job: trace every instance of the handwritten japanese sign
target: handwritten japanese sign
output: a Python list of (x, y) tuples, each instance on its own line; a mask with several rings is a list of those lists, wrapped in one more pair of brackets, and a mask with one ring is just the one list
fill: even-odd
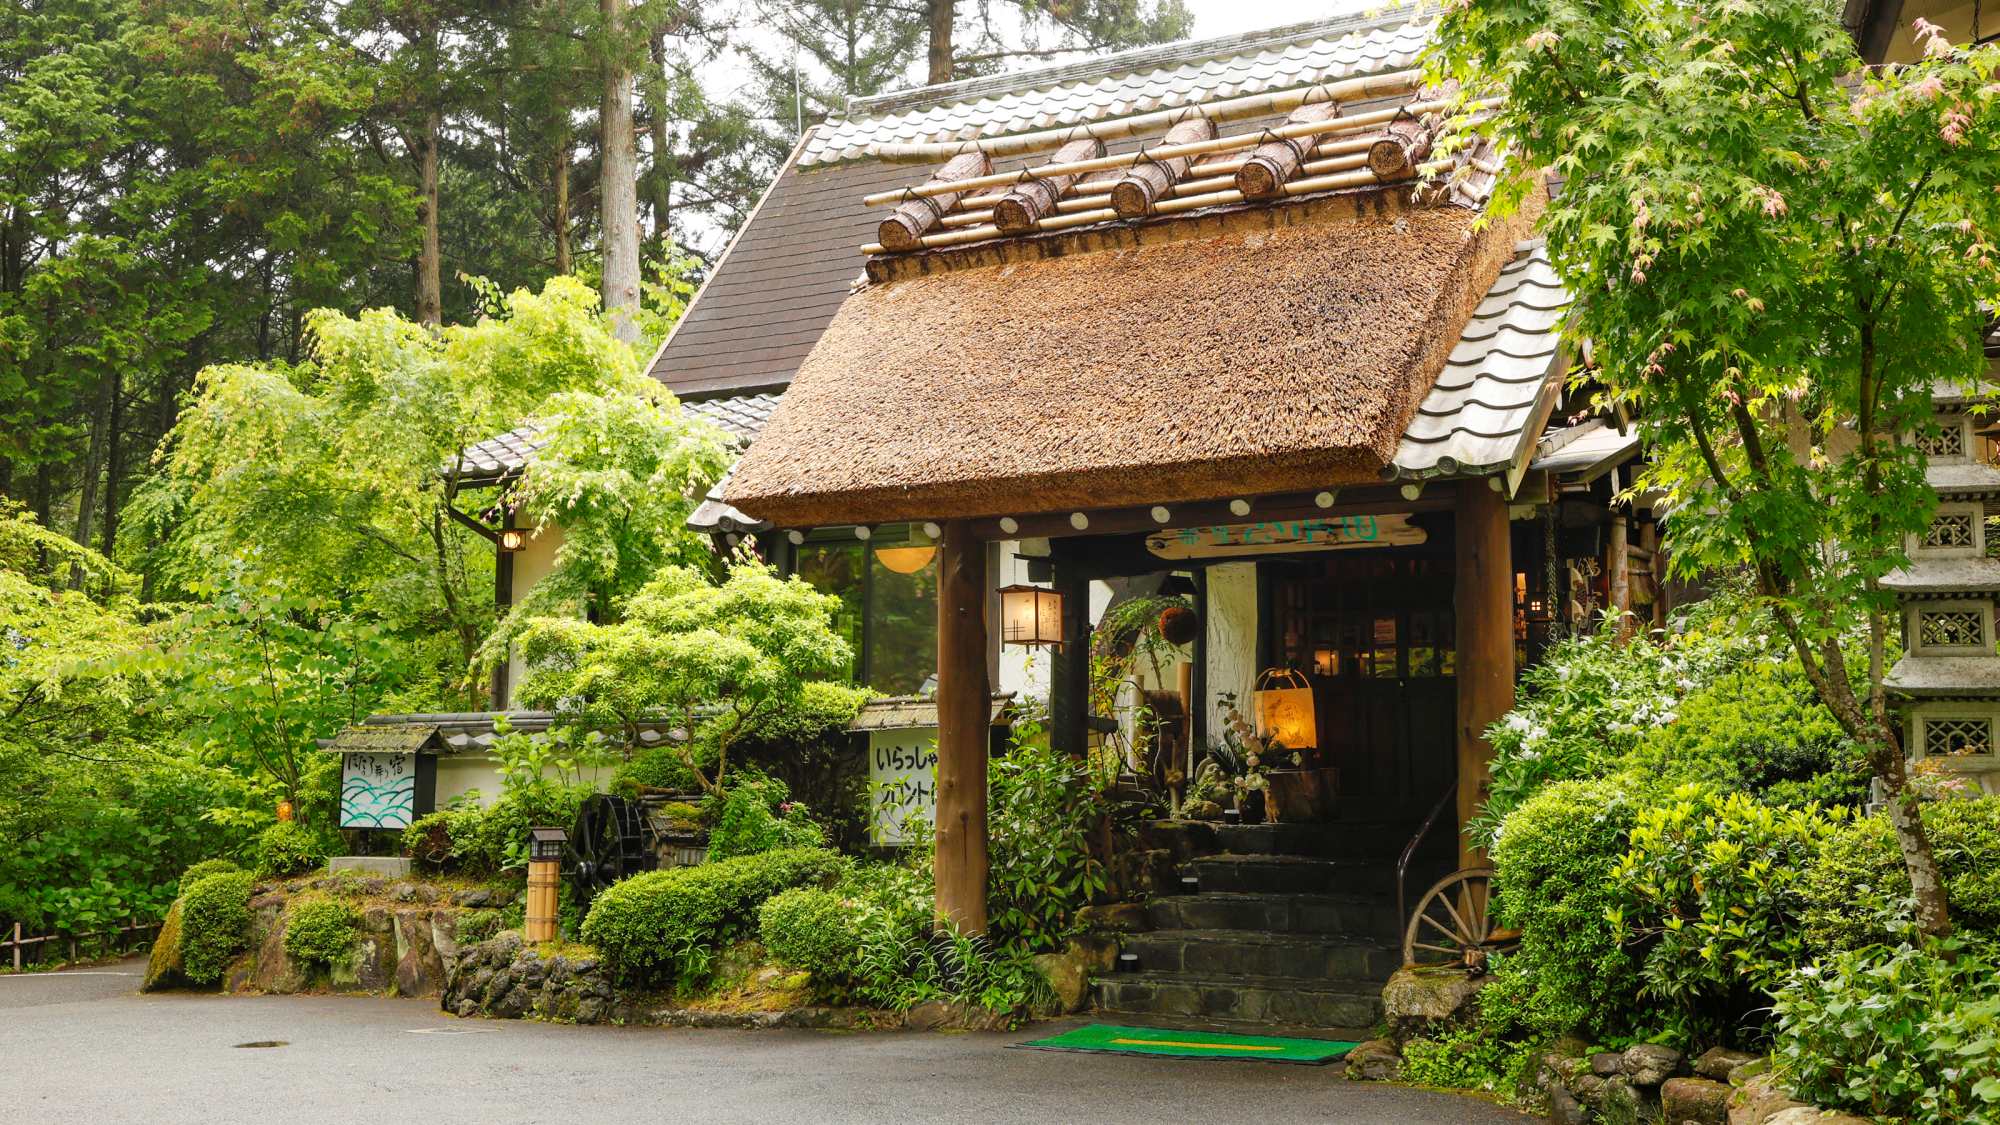
[(416, 798), (417, 763), (415, 754), (347, 752), (342, 755), (342, 790), (339, 825), (345, 828), (406, 828), (412, 822)]
[(894, 846), (906, 843), (904, 828), (912, 816), (920, 817), (925, 823), (935, 824), (936, 809), (937, 727), (873, 731), (869, 737), (868, 776), (871, 838), (877, 845)]
[(1280, 553), (1413, 545), (1426, 543), (1427, 532), (1411, 523), (1408, 514), (1383, 515), (1332, 515), (1307, 519), (1167, 529), (1147, 536), (1147, 550), (1156, 557), (1175, 560), (1266, 553)]

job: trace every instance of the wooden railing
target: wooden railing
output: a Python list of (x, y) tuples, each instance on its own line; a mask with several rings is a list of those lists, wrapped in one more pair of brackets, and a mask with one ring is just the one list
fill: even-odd
[(134, 934), (144, 935), (138, 942), (149, 942), (156, 935), (161, 922), (132, 922), (114, 929), (66, 934), (52, 934), (37, 936), (24, 936), (22, 923), (12, 923), (10, 940), (0, 941), (0, 950), (8, 951), (14, 971), (21, 971), (25, 965), (43, 961), (45, 957), (24, 958), (24, 950), (33, 947), (41, 954), (45, 954), (49, 943), (66, 942), (67, 960), (77, 960), (79, 949), (90, 950), (103, 947), (91, 945), (94, 940), (110, 938), (110, 949), (117, 950), (135, 942)]

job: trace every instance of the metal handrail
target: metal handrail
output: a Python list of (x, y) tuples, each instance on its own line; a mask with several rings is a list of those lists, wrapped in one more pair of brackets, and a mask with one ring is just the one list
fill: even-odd
[(1457, 782), (1455, 777), (1401, 852), (1396, 867), (1397, 909), (1397, 925), (1402, 925), (1407, 919), (1406, 882), (1407, 870), (1416, 850), (1433, 828), (1446, 807), (1454, 803), (1457, 792)]

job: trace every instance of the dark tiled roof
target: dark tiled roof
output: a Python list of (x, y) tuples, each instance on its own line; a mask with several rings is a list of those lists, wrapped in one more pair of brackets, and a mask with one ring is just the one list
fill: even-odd
[(545, 443), (540, 426), (530, 421), (507, 432), (466, 447), (457, 475), (464, 481), (490, 480), (520, 472)]
[(805, 170), (788, 164), (731, 245), (649, 367), (650, 375), (684, 398), (784, 387), (863, 272), (856, 248), (872, 240), (882, 215), (859, 202), (867, 193), (901, 187), (910, 176), (910, 167), (866, 161)]
[(687, 413), (704, 418), (745, 442), (755, 438), (778, 405), (780, 395), (776, 393), (753, 393), (739, 396), (686, 401), (682, 406)]
[[(462, 462), (461, 481), (471, 484), (488, 482), (520, 473), (546, 443), (539, 423), (529, 422), (505, 433), (467, 447)], [(690, 415), (711, 422), (744, 444), (755, 438), (776, 408), (779, 400), (778, 393), (755, 393), (746, 395), (683, 402), (683, 410)]]

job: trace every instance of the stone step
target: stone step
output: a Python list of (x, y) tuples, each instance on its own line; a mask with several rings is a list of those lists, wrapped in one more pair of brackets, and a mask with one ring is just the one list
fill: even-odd
[(1400, 927), (1392, 901), (1376, 896), (1214, 892), (1155, 897), (1146, 904), (1147, 918), (1156, 930), (1257, 930), (1275, 933), (1306, 934), (1359, 934), (1392, 941), (1400, 939)]
[[(1395, 887), (1394, 864), (1275, 854), (1226, 853), (1190, 860), (1182, 870), (1196, 878), (1199, 892), (1380, 895), (1393, 898)], [(1416, 894), (1425, 886), (1412, 871), (1410, 882)]]
[[(1365, 824), (1361, 823), (1324, 824), (1283, 822), (1251, 825), (1216, 825), (1212, 834), (1217, 847), (1209, 850), (1245, 855), (1276, 854), (1370, 861), (1392, 865), (1407, 843), (1411, 827), (1400, 823)], [(1418, 855), (1429, 857), (1449, 857), (1455, 846), (1450, 831), (1433, 831), (1419, 847)]]
[(1400, 952), (1368, 938), (1332, 934), (1300, 935), (1224, 929), (1161, 930), (1133, 935), (1126, 941), (1123, 952), (1138, 955), (1138, 970), (1199, 975), (1291, 977), (1360, 982), (1385, 982), (1400, 964)]
[(1348, 982), (1281, 976), (1200, 976), (1161, 972), (1141, 971), (1107, 974), (1094, 981), (1100, 1015), (1138, 1018), (1152, 1016), (1180, 1019), (1230, 1020), (1269, 1025), (1280, 1024), (1330, 1030), (1344, 1037), (1365, 1038), (1381, 1016), (1380, 984), (1372, 982)]

